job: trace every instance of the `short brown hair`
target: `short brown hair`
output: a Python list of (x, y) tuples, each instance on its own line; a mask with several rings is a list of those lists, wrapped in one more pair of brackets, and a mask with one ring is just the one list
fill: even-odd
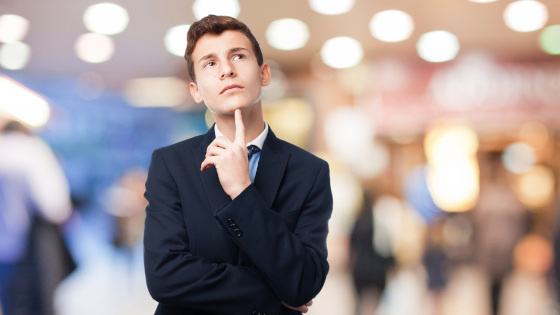
[(258, 42), (247, 26), (239, 20), (229, 16), (223, 16), (209, 15), (198, 21), (192, 24), (187, 33), (187, 47), (184, 56), (187, 62), (187, 66), (189, 75), (194, 82), (196, 82), (196, 78), (194, 70), (194, 63), (192, 56), (197, 41), (203, 36), (207, 34), (219, 35), (225, 31), (232, 30), (241, 32), (249, 38), (259, 66), (263, 65), (263, 56)]

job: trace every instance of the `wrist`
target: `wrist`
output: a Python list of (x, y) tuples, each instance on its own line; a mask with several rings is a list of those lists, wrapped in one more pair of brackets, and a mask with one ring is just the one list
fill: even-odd
[(251, 182), (249, 181), (250, 182), (245, 182), (243, 183), (231, 190), (231, 192), (229, 195), (232, 200), (236, 198), (238, 196), (250, 186)]

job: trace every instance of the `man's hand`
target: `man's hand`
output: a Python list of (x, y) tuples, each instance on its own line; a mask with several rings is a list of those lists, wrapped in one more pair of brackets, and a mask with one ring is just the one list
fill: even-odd
[(213, 166), (216, 168), (220, 182), (225, 192), (233, 199), (236, 197), (251, 184), (249, 173), (248, 158), (248, 154), (245, 141), (245, 130), (240, 109), (235, 109), (235, 128), (236, 126), (235, 138), (233, 142), (229, 141), (226, 137), (218, 137), (208, 146), (205, 159), (201, 165), (201, 172)]
[(282, 301), (281, 303), (284, 307), (297, 311), (304, 313), (307, 313), (309, 309), (309, 308), (313, 303), (312, 299), (311, 301), (310, 301), (304, 305), (297, 307), (293, 307), (288, 305), (284, 302)]

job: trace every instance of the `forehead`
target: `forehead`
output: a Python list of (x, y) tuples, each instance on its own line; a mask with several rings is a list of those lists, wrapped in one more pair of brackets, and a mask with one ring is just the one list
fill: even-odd
[(252, 52), (252, 46), (248, 37), (243, 32), (232, 30), (227, 30), (218, 35), (214, 34), (206, 34), (199, 38), (195, 45), (192, 55), (195, 62), (200, 58), (209, 54), (215, 54), (217, 55), (221, 53), (226, 52), (234, 48), (244, 48)]

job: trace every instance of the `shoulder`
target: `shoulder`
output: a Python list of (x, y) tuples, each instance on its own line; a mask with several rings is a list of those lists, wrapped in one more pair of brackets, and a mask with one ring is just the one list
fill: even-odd
[(301, 165), (308, 169), (314, 169), (318, 171), (324, 168), (328, 170), (328, 163), (324, 160), (313, 154), (299, 147), (284, 140), (276, 138), (277, 144), (281, 151), (289, 154), (289, 163), (293, 165)]
[(185, 140), (180, 141), (170, 145), (158, 148), (159, 149), (154, 150), (154, 154), (157, 153), (164, 155), (169, 155), (180, 154), (184, 153), (201, 146), (201, 142), (202, 143), (205, 136), (206, 135), (202, 134)]

